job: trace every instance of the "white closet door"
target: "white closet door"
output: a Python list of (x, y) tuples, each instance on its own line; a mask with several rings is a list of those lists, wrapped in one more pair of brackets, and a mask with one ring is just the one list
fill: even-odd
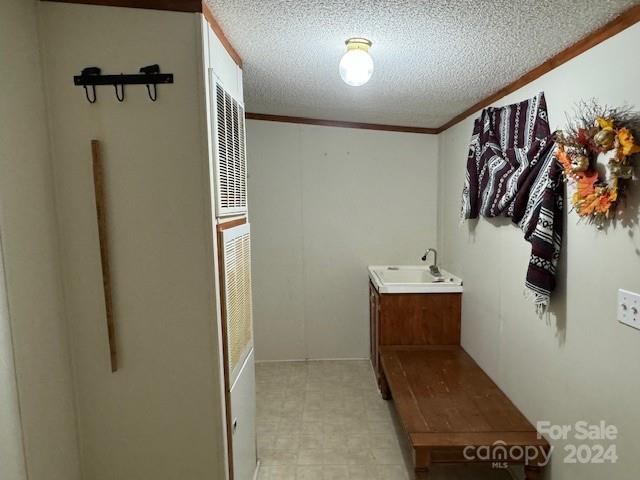
[(213, 130), (211, 136), (213, 144), (215, 188), (216, 217), (222, 217), (247, 213), (247, 197), (245, 123), (244, 108), (242, 102), (235, 98), (228, 92), (210, 68), (209, 74), (211, 101), (211, 123)]
[(222, 230), (220, 237), (220, 255), (223, 315), (222, 316), (225, 347), (225, 381), (227, 392), (227, 410), (228, 438), (231, 456), (233, 480), (252, 480), (257, 460), (255, 421), (256, 410), (255, 387), (255, 370), (253, 348), (252, 304), (251, 287), (250, 224), (245, 224)]

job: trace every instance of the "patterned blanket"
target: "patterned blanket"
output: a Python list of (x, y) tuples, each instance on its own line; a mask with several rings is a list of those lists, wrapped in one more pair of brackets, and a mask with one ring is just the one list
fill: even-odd
[(564, 185), (561, 168), (555, 157), (555, 144), (549, 126), (544, 93), (540, 94), (528, 100), (499, 108), (488, 108), (476, 119), (468, 156), (466, 177), (462, 197), (461, 219), (472, 219), (482, 215), (486, 217), (507, 216), (522, 229), (526, 240), (531, 243), (532, 249), (526, 280), (526, 287), (534, 299), (539, 315), (547, 309), (555, 284), (555, 275), (562, 242), (562, 233)]

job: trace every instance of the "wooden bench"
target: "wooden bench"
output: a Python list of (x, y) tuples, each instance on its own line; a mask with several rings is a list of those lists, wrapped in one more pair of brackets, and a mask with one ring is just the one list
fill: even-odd
[(430, 466), (435, 463), (488, 462), (497, 467), (504, 467), (508, 464), (524, 464), (526, 480), (538, 479), (550, 451), (549, 445), (516, 407), (489, 377), (459, 345), (437, 346), (384, 346), (380, 348), (381, 374), (381, 394), (386, 399), (392, 399), (409, 440), (414, 460), (416, 479), (427, 479)]

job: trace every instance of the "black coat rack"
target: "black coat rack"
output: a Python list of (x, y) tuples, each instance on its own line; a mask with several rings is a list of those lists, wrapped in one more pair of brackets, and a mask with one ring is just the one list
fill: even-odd
[[(155, 102), (157, 99), (157, 84), (174, 84), (173, 74), (167, 73), (160, 73), (160, 69), (159, 65), (155, 64), (140, 68), (140, 74), (128, 74), (102, 75), (100, 67), (87, 67), (83, 69), (80, 75), (74, 77), (74, 84), (78, 86), (83, 86), (85, 90), (85, 94), (89, 103), (95, 103), (97, 98), (95, 86), (112, 85), (115, 90), (116, 97), (121, 103), (125, 98), (125, 85), (146, 85), (148, 94), (150, 99)], [(89, 94), (89, 87), (91, 87), (92, 95)]]

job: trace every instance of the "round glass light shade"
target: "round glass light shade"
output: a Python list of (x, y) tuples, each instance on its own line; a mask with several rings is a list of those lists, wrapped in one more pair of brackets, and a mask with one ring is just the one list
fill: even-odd
[(368, 82), (372, 75), (374, 66), (373, 61), (370, 55), (366, 50), (358, 48), (350, 48), (343, 56), (339, 65), (339, 73), (345, 83), (352, 86), (361, 86)]

